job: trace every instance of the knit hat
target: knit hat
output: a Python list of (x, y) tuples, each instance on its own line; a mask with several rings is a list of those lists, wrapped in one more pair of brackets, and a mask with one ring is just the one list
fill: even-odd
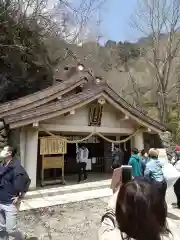
[(148, 153), (150, 157), (158, 157), (159, 153), (159, 151), (157, 149), (153, 148), (149, 149), (149, 152)]
[(176, 151), (180, 151), (180, 146), (176, 146), (175, 149)]

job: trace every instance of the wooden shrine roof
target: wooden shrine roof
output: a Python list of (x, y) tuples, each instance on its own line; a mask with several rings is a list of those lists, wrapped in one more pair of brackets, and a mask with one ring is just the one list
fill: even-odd
[[(72, 94), (72, 96), (65, 97), (62, 99), (55, 102), (40, 106), (34, 109), (28, 110), (21, 113), (5, 117), (4, 119), (6, 123), (11, 124), (9, 123), (19, 122), (23, 121), (28, 120), (29, 123), (33, 123), (35, 121), (40, 121), (50, 118), (45, 115), (50, 114), (51, 119), (54, 112), (56, 114), (52, 117), (60, 115), (58, 111), (60, 111), (69, 107), (75, 106), (76, 104), (81, 103), (89, 99), (90, 99), (100, 93), (104, 88), (104, 86), (94, 86), (93, 88), (89, 89), (86, 90), (77, 94)], [(65, 111), (68, 112), (68, 111), (69, 110)]]
[(158, 131), (164, 131), (166, 130), (165, 126), (154, 120), (138, 110), (128, 103), (121, 97), (106, 83), (102, 83), (100, 84), (90, 84), (88, 87), (84, 88), (82, 92), (78, 93), (74, 93), (70, 96), (64, 97), (60, 100), (56, 100), (55, 102), (47, 103), (34, 108), (23, 111), (16, 114), (12, 114), (4, 117), (5, 123), (9, 125), (11, 129), (12, 128), (16, 128), (20, 127), (55, 117), (69, 112), (85, 105), (102, 96), (114, 105), (118, 109), (123, 112), (131, 118), (139, 122), (141, 126), (151, 127)]
[[(83, 71), (76, 71), (78, 67), (74, 67), (75, 70), (67, 72), (65, 80), (62, 82), (54, 85), (45, 89), (24, 97), (16, 100), (5, 103), (0, 105), (0, 116), (11, 129), (21, 127), (55, 117), (64, 114), (81, 107), (97, 99), (102, 96), (111, 104), (120, 111), (131, 118), (137, 121), (140, 125), (154, 129), (156, 131), (164, 131), (166, 130), (165, 126), (154, 120), (149, 117), (135, 108), (127, 102), (109, 86), (106, 82), (101, 79), (99, 83), (94, 79), (96, 79), (93, 75), (89, 70), (83, 69)], [(77, 87), (81, 87), (82, 91), (77, 93), (77, 91), (71, 91), (77, 89)]]
[(83, 84), (87, 82), (87, 74), (79, 72), (77, 75), (61, 83), (58, 83), (43, 90), (34, 93), (16, 100), (10, 101), (6, 103), (0, 105), (0, 118), (2, 118), (9, 115), (16, 114), (20, 112), (35, 108), (41, 105), (43, 105), (61, 96), (66, 93)]

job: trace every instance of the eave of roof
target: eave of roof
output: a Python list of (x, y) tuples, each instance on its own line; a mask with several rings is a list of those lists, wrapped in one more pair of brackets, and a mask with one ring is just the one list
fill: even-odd
[(79, 73), (78, 76), (74, 76), (74, 77), (64, 82), (56, 84), (43, 90), (37, 92), (21, 98), (16, 100), (10, 101), (6, 103), (0, 105), (0, 118), (2, 118), (6, 116), (18, 113), (27, 110), (37, 107), (46, 103), (70, 91), (84, 83), (88, 82), (84, 73), (83, 75)]
[(157, 121), (144, 114), (144, 113), (139, 110), (138, 110), (126, 101), (121, 97), (109, 86), (108, 87), (106, 90), (106, 92), (116, 103), (121, 105), (122, 108), (129, 112), (133, 115), (142, 120), (162, 131), (166, 131), (166, 127), (164, 125)]
[[(19, 123), (18, 126), (22, 126), (35, 122), (38, 118), (38, 121), (41, 121), (51, 117), (53, 115), (58, 116), (58, 112), (62, 110), (67, 109), (70, 107), (75, 106), (80, 103), (90, 100), (94, 97), (95, 97), (102, 92), (105, 87), (106, 86), (99, 85), (101, 86), (94, 86), (93, 88), (87, 89), (80, 93), (76, 94), (73, 94), (70, 98), (69, 96), (55, 102), (43, 105), (33, 109), (21, 112), (21, 113), (8, 116), (4, 117), (4, 119), (5, 123), (10, 125), (15, 123)], [(24, 121), (26, 121), (26, 124), (24, 124)], [(47, 117), (47, 115), (50, 116), (50, 117)], [(68, 112), (68, 111), (69, 110), (65, 111)]]
[(124, 111), (137, 120), (139, 119), (142, 123), (142, 125), (149, 125), (153, 127), (158, 132), (164, 131), (166, 130), (165, 126), (154, 120), (150, 118), (143, 113), (136, 109), (119, 96), (115, 91), (106, 84), (102, 85), (93, 85), (88, 89), (84, 90), (83, 92), (78, 94), (74, 94), (70, 97), (63, 98), (63, 99), (53, 103), (46, 104), (30, 110), (24, 111), (18, 114), (11, 115), (4, 118), (5, 123), (9, 124), (10, 128), (14, 128), (19, 127), (30, 124), (36, 121), (40, 121), (54, 117), (63, 114), (67, 112), (71, 109), (75, 109), (87, 103), (92, 101), (102, 94), (106, 97), (107, 96), (112, 103), (116, 105), (117, 108)]

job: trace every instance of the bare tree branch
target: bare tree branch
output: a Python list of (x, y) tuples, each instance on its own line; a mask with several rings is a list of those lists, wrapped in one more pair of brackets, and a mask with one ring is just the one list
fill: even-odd
[(156, 84), (155, 89), (158, 95), (159, 112), (159, 116), (162, 123), (167, 123), (167, 111), (168, 113), (167, 99), (169, 92), (170, 81), (173, 74), (173, 69), (172, 67), (176, 58), (179, 53), (180, 43), (180, 37), (179, 33), (180, 25), (180, 1), (174, 0), (169, 1), (165, 0), (139, 0), (138, 10), (134, 19), (133, 23), (137, 30), (147, 37), (147, 44), (145, 53), (143, 57), (145, 58), (146, 65), (149, 70), (150, 75), (149, 77), (154, 80)]

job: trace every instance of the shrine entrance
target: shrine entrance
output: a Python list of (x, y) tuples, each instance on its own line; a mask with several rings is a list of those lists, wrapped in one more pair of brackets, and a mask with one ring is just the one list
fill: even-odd
[[(85, 137), (81, 135), (71, 135), (71, 136), (64, 134), (63, 135), (57, 134), (53, 136), (39, 136), (39, 149), (37, 171), (37, 184), (43, 186), (49, 184), (63, 183), (64, 180), (71, 179), (72, 181), (76, 181), (77, 167), (77, 154), (78, 148), (84, 145), (88, 148), (89, 154), (87, 166), (86, 170), (90, 173), (97, 174), (101, 174), (111, 172), (112, 157), (112, 152), (114, 147), (114, 143), (112, 141), (116, 142), (116, 136), (103, 136), (107, 139), (112, 140), (108, 141), (99, 136), (95, 135), (91, 136), (84, 140)], [(121, 149), (124, 153), (124, 160), (123, 165), (128, 163), (131, 151), (131, 143), (130, 139), (124, 142), (122, 140), (129, 138), (128, 136), (121, 136), (118, 144)], [(65, 141), (66, 138), (69, 141)]]
[[(87, 171), (90, 172), (95, 172), (102, 173), (105, 171), (104, 162), (104, 140), (99, 137), (95, 136), (94, 136), (89, 139), (88, 140), (78, 144), (74, 143), (67, 143), (67, 152), (64, 157), (65, 159), (65, 175), (77, 173), (76, 165), (77, 159), (77, 151), (80, 146), (85, 145), (89, 151), (89, 154), (87, 166)], [(83, 137), (85, 136), (68, 136), (68, 139), (74, 139), (72, 140), (84, 138)]]
[[(42, 186), (46, 185), (59, 183), (63, 183), (64, 177), (75, 175), (77, 174), (77, 152), (78, 148), (84, 145), (88, 148), (89, 152), (89, 156), (86, 170), (90, 173), (105, 173), (104, 144), (104, 140), (97, 136), (93, 136), (86, 140), (79, 143), (69, 143), (61, 141), (63, 139), (57, 137), (61, 135), (57, 133), (55, 137), (41, 134), (39, 137), (38, 150), (37, 175), (37, 184)], [(64, 134), (62, 136), (70, 141), (74, 141), (85, 138), (83, 136), (77, 135), (71, 136)], [(72, 178), (76, 181), (76, 176)]]

